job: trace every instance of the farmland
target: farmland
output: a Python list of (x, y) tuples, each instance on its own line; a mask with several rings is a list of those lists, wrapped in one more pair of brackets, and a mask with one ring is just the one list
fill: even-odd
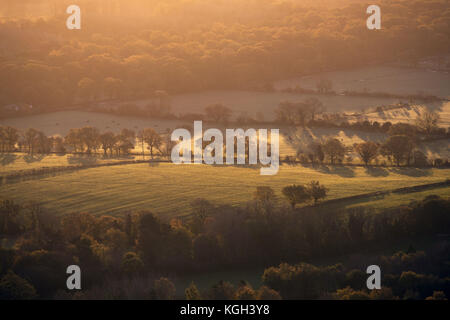
[(281, 89), (298, 85), (308, 89), (314, 89), (317, 81), (322, 78), (327, 78), (333, 80), (334, 88), (338, 93), (345, 90), (377, 92), (383, 92), (399, 94), (411, 94), (419, 92), (438, 96), (444, 98), (450, 97), (449, 87), (450, 75), (448, 72), (443, 72), (422, 68), (402, 68), (384, 65), (385, 66), (373, 66), (348, 70), (329, 72), (318, 74), (314, 74), (297, 78), (279, 81), (274, 84), (277, 89)]
[[(98, 154), (88, 155), (56, 154), (37, 154), (32, 156), (24, 153), (6, 153), (0, 155), (0, 175), (6, 175), (20, 171), (24, 171), (46, 167), (54, 167), (101, 164), (133, 160), (142, 160), (142, 149), (140, 144), (136, 143), (131, 155), (120, 157), (103, 157), (101, 149)], [(339, 139), (342, 143), (348, 146), (366, 141), (373, 141), (381, 143), (387, 138), (387, 134), (372, 132), (365, 132), (351, 129), (329, 128), (303, 128), (281, 127), (280, 132), (280, 158), (287, 156), (296, 156), (297, 151), (305, 151), (310, 143), (314, 141), (323, 141), (331, 137)], [(450, 157), (449, 141), (443, 140), (429, 142), (416, 146), (430, 159), (441, 158), (445, 159)], [(134, 128), (133, 122), (139, 126), (139, 130), (147, 126), (152, 127), (156, 130), (164, 125), (176, 127), (177, 123), (168, 121), (159, 123), (139, 119), (134, 122), (132, 117), (119, 118), (124, 128)], [(99, 114), (94, 116), (98, 123), (91, 119), (90, 124), (102, 130), (106, 130), (104, 123), (112, 123), (117, 117)], [(76, 127), (81, 125), (90, 114), (86, 112), (71, 112), (65, 119), (78, 119), (79, 123), (70, 123)], [(40, 116), (36, 116), (34, 123), (44, 130), (46, 134), (64, 134), (67, 133), (51, 126), (40, 125), (38, 121)], [(352, 163), (360, 163), (357, 153), (352, 150), (348, 155), (352, 157)], [(145, 145), (145, 159), (149, 160), (149, 152)], [(22, 131), (26, 128), (26, 121), (24, 121)], [(183, 126), (182, 122), (177, 125)]]
[(32, 156), (27, 154), (19, 153), (0, 154), (0, 175), (14, 173), (20, 171), (25, 171), (47, 167), (62, 167), (71, 166), (88, 165), (112, 163), (136, 159), (134, 156), (127, 156), (112, 158), (104, 158), (98, 155), (84, 155), (80, 156), (68, 154), (51, 154), (47, 155), (37, 154)]
[(2, 185), (2, 196), (23, 203), (30, 201), (39, 202), (47, 209), (58, 214), (84, 211), (96, 214), (118, 214), (135, 210), (149, 210), (165, 218), (189, 214), (191, 201), (196, 198), (204, 198), (218, 204), (242, 205), (251, 199), (256, 186), (263, 185), (271, 186), (279, 198), (279, 203), (285, 203), (281, 196), (281, 189), (288, 184), (302, 184), (314, 180), (318, 180), (329, 188), (329, 199), (344, 197), (371, 192), (443, 181), (450, 178), (450, 169), (378, 168), (368, 171), (363, 167), (325, 166), (315, 168), (282, 165), (279, 172), (276, 176), (260, 176), (259, 171), (252, 167), (162, 164), (140, 164), (95, 168), (66, 173), (52, 177), (44, 177), (40, 179)]
[[(163, 163), (154, 165), (142, 164), (94, 168), (68, 172), (51, 177), (38, 176), (31, 180), (1, 185), (3, 198), (15, 199), (20, 202), (37, 201), (56, 213), (87, 211), (97, 214), (111, 213), (116, 214), (145, 208), (168, 218), (190, 213), (190, 202), (196, 198), (204, 198), (219, 204), (240, 205), (251, 199), (255, 186), (268, 185), (275, 189), (281, 205), (281, 188), (287, 185), (318, 180), (330, 189), (329, 199), (338, 198), (370, 192), (442, 181), (450, 177), (449, 170), (402, 168), (387, 168), (377, 167), (370, 171), (360, 167), (346, 166), (313, 168), (282, 166), (279, 174), (273, 177), (260, 177), (259, 171), (249, 167), (191, 166), (179, 166)], [(325, 77), (333, 81), (335, 92), (346, 90), (362, 90), (367, 86), (376, 91), (406, 94), (420, 92), (445, 97), (449, 96), (448, 73), (381, 66), (306, 76), (301, 78), (276, 82), (274, 87), (278, 90), (296, 85), (313, 90), (318, 79)], [(153, 128), (162, 135), (173, 129), (193, 124), (186, 121), (123, 116), (83, 111), (62, 111), (17, 118), (1, 119), (0, 125), (10, 125), (23, 131), (31, 127), (41, 130), (46, 134), (65, 136), (71, 128), (93, 126), (103, 132), (107, 131), (120, 132), (124, 127), (136, 131), (146, 128)], [(273, 120), (275, 107), (283, 100), (296, 101), (306, 99), (311, 95), (289, 93), (221, 90), (175, 95), (171, 97), (172, 111), (176, 114), (202, 112), (207, 105), (220, 102), (231, 108), (234, 117), (245, 111), (252, 117), (258, 112), (262, 112), (266, 120)], [(300, 128), (280, 127), (280, 157), (296, 155), (298, 151), (304, 151), (312, 141), (322, 141), (334, 136), (347, 146), (365, 141), (384, 142), (388, 136), (384, 133), (335, 128)], [(374, 107), (399, 102), (395, 99), (326, 95), (316, 96), (325, 106), (329, 112), (359, 112), (359, 120), (402, 122), (412, 123), (417, 115), (424, 110), (422, 106), (376, 112), (371, 111)], [(127, 160), (141, 160), (141, 145), (136, 145), (132, 155), (122, 158), (104, 158), (100, 155), (47, 155), (3, 154), (1, 158), (0, 175), (46, 167), (101, 164)], [(405, 195), (391, 195), (378, 199), (367, 199), (368, 206), (383, 207), (407, 203), (411, 200), (435, 192), (441, 195), (448, 195), (448, 187)], [(450, 157), (448, 140), (428, 142), (417, 146), (430, 160), (438, 158), (446, 159)], [(441, 127), (448, 127), (450, 103), (429, 106), (441, 113)], [(360, 161), (353, 150), (348, 154), (354, 164)], [(143, 107), (149, 100), (128, 101)], [(360, 113), (363, 108), (368, 111)]]

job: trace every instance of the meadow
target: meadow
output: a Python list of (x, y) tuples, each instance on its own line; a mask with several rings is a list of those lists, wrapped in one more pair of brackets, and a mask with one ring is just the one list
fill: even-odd
[(450, 74), (447, 72), (432, 70), (424, 68), (407, 68), (384, 65), (378, 65), (352, 69), (313, 74), (297, 78), (282, 80), (275, 82), (275, 88), (281, 89), (298, 85), (307, 89), (315, 89), (316, 82), (322, 78), (333, 80), (333, 87), (336, 92), (340, 92), (345, 90), (392, 93), (397, 94), (410, 94), (421, 93), (433, 95), (443, 98), (449, 98), (450, 94), (449, 90)]
[(24, 171), (43, 168), (74, 166), (84, 165), (105, 164), (138, 159), (143, 159), (134, 156), (110, 157), (105, 158), (99, 155), (81, 155), (83, 156), (68, 154), (38, 154), (32, 155), (21, 153), (5, 153), (0, 155), (0, 175), (4, 175), (14, 173), (20, 171)]
[[(0, 187), (2, 198), (13, 199), (20, 203), (37, 202), (51, 212), (58, 214), (73, 212), (89, 212), (95, 214), (118, 214), (139, 210), (149, 210), (166, 219), (191, 214), (190, 202), (197, 198), (203, 198), (217, 204), (241, 205), (252, 199), (256, 186), (265, 185), (273, 188), (281, 205), (287, 204), (281, 194), (281, 189), (290, 184), (304, 184), (316, 179), (329, 188), (329, 199), (333, 199), (372, 192), (444, 181), (450, 178), (450, 169), (376, 168), (369, 171), (362, 167), (336, 166), (323, 166), (315, 168), (296, 166), (282, 165), (278, 174), (274, 176), (261, 176), (257, 167), (193, 165), (177, 165), (165, 163), (145, 164), (94, 168), (70, 172), (54, 176), (8, 184), (4, 184)], [(409, 203), (409, 198), (405, 197), (404, 202)], [(442, 192), (448, 194), (448, 188)], [(389, 203), (381, 201), (382, 205)]]
[[(273, 177), (261, 177), (258, 169), (247, 167), (178, 166), (162, 163), (158, 164), (141, 164), (94, 168), (63, 173), (52, 177), (38, 175), (31, 180), (1, 185), (3, 198), (12, 198), (20, 202), (37, 201), (58, 214), (76, 211), (87, 211), (97, 214), (117, 214), (132, 210), (147, 209), (167, 217), (190, 214), (190, 201), (196, 198), (204, 198), (219, 204), (240, 205), (251, 199), (256, 185), (270, 185), (281, 199), (281, 187), (294, 183), (304, 183), (317, 179), (330, 189), (329, 199), (333, 199), (370, 192), (442, 181), (450, 177), (449, 170), (377, 167), (370, 171), (362, 167), (323, 167), (316, 169), (299, 166), (282, 166), (279, 174)], [(445, 97), (449, 96), (449, 76), (444, 72), (433, 72), (428, 70), (377, 66), (318, 74), (274, 83), (277, 90), (296, 85), (312, 89), (320, 78), (327, 78), (333, 81), (334, 90), (363, 90), (366, 86), (375, 91), (399, 93), (403, 94), (421, 92)], [(0, 125), (10, 125), (23, 131), (32, 126), (49, 135), (66, 135), (70, 128), (93, 126), (103, 132), (108, 131), (119, 132), (123, 127), (137, 131), (150, 127), (161, 134), (193, 123), (179, 120), (169, 120), (113, 115), (102, 113), (79, 111), (62, 111), (17, 118), (1, 119)], [(283, 100), (302, 100), (311, 96), (276, 92), (264, 92), (223, 90), (174, 95), (171, 99), (172, 111), (177, 114), (192, 112), (202, 112), (207, 105), (220, 102), (231, 108), (235, 117), (244, 111), (251, 116), (261, 111), (266, 119), (271, 121), (275, 107)], [(335, 137), (348, 146), (365, 141), (384, 142), (387, 134), (335, 128), (295, 128), (283, 127), (280, 136), (280, 157), (296, 155), (298, 150), (305, 150), (311, 142)], [(128, 158), (103, 158), (100, 154), (95, 156), (69, 155), (46, 155), (2, 154), (0, 161), (0, 175), (46, 167), (78, 165), (83, 164), (104, 164), (125, 160), (142, 160), (141, 147), (138, 143)], [(351, 112), (397, 102), (393, 99), (322, 95), (318, 97), (330, 111)], [(364, 204), (382, 208), (402, 204), (435, 192), (443, 196), (448, 195), (448, 187), (405, 195), (394, 194), (375, 199), (367, 199)], [(413, 122), (422, 107), (413, 107), (408, 110), (398, 109), (363, 114), (364, 119), (374, 121)], [(419, 149), (430, 159), (450, 157), (449, 141), (441, 140), (419, 145)], [(441, 107), (441, 126), (446, 127), (450, 122), (449, 113), (450, 103), (444, 103)], [(350, 162), (358, 163), (357, 155), (352, 151)], [(141, 100), (130, 102), (143, 106), (150, 101)], [(359, 206), (360, 202), (345, 205)]]

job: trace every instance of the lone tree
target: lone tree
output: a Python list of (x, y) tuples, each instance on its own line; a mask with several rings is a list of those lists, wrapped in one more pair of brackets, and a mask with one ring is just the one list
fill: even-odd
[(274, 201), (276, 198), (274, 190), (271, 187), (267, 186), (257, 186), (254, 195), (254, 199), (263, 202), (267, 202)]
[(283, 195), (285, 196), (290, 203), (293, 209), (294, 209), (297, 204), (305, 202), (311, 199), (311, 196), (308, 191), (306, 187), (301, 185), (297, 185), (293, 185), (284, 187), (282, 190)]
[(309, 194), (314, 200), (314, 204), (317, 204), (319, 200), (325, 198), (327, 195), (328, 190), (325, 186), (320, 184), (319, 181), (311, 181), (306, 187)]
[(345, 155), (346, 151), (345, 147), (338, 139), (334, 138), (330, 138), (324, 143), (323, 148), (324, 153), (329, 157), (331, 164), (335, 164), (336, 160), (341, 160)]
[(395, 162), (399, 167), (402, 162), (409, 164), (414, 148), (414, 144), (411, 138), (407, 136), (403, 135), (397, 135), (388, 138), (386, 142), (382, 145), (381, 149), (381, 153), (389, 158), (392, 157)]
[(355, 145), (355, 150), (358, 154), (366, 166), (373, 160), (375, 159), (378, 153), (379, 145), (376, 143), (369, 141), (358, 144)]
[(418, 115), (416, 119), (416, 126), (428, 135), (429, 135), (438, 128), (438, 125), (440, 118), (439, 114), (433, 111), (427, 110), (421, 114)]

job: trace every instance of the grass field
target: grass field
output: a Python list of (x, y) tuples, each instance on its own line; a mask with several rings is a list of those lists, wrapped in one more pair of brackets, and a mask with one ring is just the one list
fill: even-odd
[(276, 88), (280, 89), (299, 85), (304, 88), (315, 89), (317, 81), (322, 78), (326, 78), (333, 81), (333, 88), (338, 92), (345, 90), (350, 90), (359, 91), (368, 90), (372, 92), (384, 92), (398, 94), (414, 94), (420, 92), (446, 98), (450, 97), (450, 74), (447, 72), (440, 72), (419, 68), (408, 68), (379, 65), (359, 68), (351, 70), (344, 70), (310, 75), (298, 78), (279, 81), (275, 83)]
[(0, 175), (13, 173), (19, 171), (37, 169), (45, 167), (56, 167), (84, 165), (101, 164), (112, 163), (137, 159), (142, 159), (142, 157), (134, 156), (115, 157), (111, 158), (107, 157), (105, 158), (100, 155), (83, 155), (61, 154), (36, 154), (32, 156), (24, 153), (5, 153), (0, 155)]
[(441, 188), (434, 188), (426, 191), (406, 193), (407, 194), (392, 193), (387, 195), (375, 197), (369, 197), (363, 200), (355, 201), (344, 206), (348, 208), (361, 206), (368, 207), (379, 209), (390, 208), (399, 206), (406, 205), (414, 201), (419, 201), (430, 195), (435, 195), (439, 196), (443, 198), (450, 198), (450, 187), (443, 187)]
[[(318, 180), (330, 189), (329, 199), (442, 181), (450, 178), (450, 170), (402, 168), (373, 168), (369, 171), (362, 167), (323, 167), (315, 169), (298, 166), (282, 166), (278, 175), (268, 177), (260, 176), (258, 168), (218, 166), (179, 166), (162, 163), (158, 165), (140, 164), (94, 168), (62, 173), (52, 176), (38, 176), (32, 180), (0, 185), (0, 197), (14, 199), (19, 202), (36, 201), (58, 214), (76, 211), (87, 211), (96, 214), (118, 214), (132, 210), (147, 209), (166, 217), (190, 214), (190, 202), (195, 198), (202, 197), (219, 204), (240, 205), (251, 199), (257, 185), (270, 185), (281, 199), (281, 189), (287, 185)], [(336, 91), (369, 89), (373, 91), (389, 92), (401, 94), (414, 94), (419, 91), (444, 97), (450, 97), (449, 74), (425, 70), (376, 66), (356, 70), (340, 71), (277, 82), (274, 86), (279, 89), (298, 84), (303, 87), (314, 89), (317, 80), (324, 77), (332, 80)], [(19, 118), (0, 119), (0, 125), (10, 125), (23, 131), (32, 126), (50, 135), (64, 135), (72, 128), (93, 126), (102, 131), (118, 132), (124, 128), (138, 130), (151, 127), (164, 134), (169, 129), (182, 127), (186, 122), (133, 117), (122, 117), (100, 113), (72, 111), (64, 111)], [(298, 101), (309, 96), (276, 92), (233, 91), (223, 90), (177, 95), (172, 95), (172, 108), (175, 113), (202, 112), (208, 104), (223, 103), (232, 109), (236, 117), (243, 111), (252, 116), (261, 111), (267, 121), (273, 118), (273, 111), (282, 100)], [(387, 138), (384, 134), (332, 128), (281, 128), (280, 156), (295, 155), (298, 150), (305, 151), (310, 142), (335, 137), (348, 146), (367, 140), (382, 142)], [(1, 154), (0, 159), (0, 176), (18, 171), (48, 167), (87, 164), (99, 164), (133, 159), (140, 160), (142, 156), (131, 156), (125, 159), (103, 159), (101, 155), (93, 157), (66, 155), (36, 155), (32, 157), (22, 154)], [(371, 107), (393, 103), (397, 99), (337, 96), (319, 96), (329, 111), (360, 111)], [(449, 195), (449, 187), (407, 194), (393, 194), (356, 201), (345, 206), (365, 205), (381, 208), (405, 204), (430, 194)], [(420, 110), (416, 108), (392, 110), (380, 113), (368, 113), (364, 116), (371, 121), (413, 121)], [(437, 141), (418, 146), (430, 159), (450, 157), (449, 141)], [(443, 126), (447, 126), (450, 121), (450, 102), (440, 108)], [(132, 102), (145, 106), (148, 100)], [(133, 152), (140, 153), (140, 145)], [(356, 163), (356, 154), (350, 154)]]
[[(389, 110), (377, 112), (376, 111), (372, 112), (365, 113), (356, 117), (349, 117), (350, 122), (359, 121), (370, 121), (372, 122), (377, 121), (381, 123), (388, 121), (392, 123), (396, 123), (401, 122), (407, 123), (414, 124), (418, 115), (425, 113), (423, 112), (429, 109), (423, 105), (412, 105), (414, 106), (404, 107)], [(433, 106), (429, 108), (439, 113), (440, 117), (439, 126), (446, 129), (450, 126), (450, 102), (445, 102), (441, 103), (437, 103)]]
[[(450, 97), (450, 74), (443, 72), (437, 72), (421, 69), (412, 69), (383, 66), (370, 67), (309, 75), (301, 78), (278, 81), (274, 84), (277, 89), (281, 89), (298, 85), (313, 90), (318, 80), (322, 78), (333, 80), (333, 89), (338, 92), (345, 90), (363, 91), (364, 89), (397, 94), (415, 94), (419, 92), (436, 95), (443, 98)], [(274, 119), (274, 111), (280, 102), (285, 100), (302, 101), (312, 96), (307, 94), (293, 94), (278, 92), (267, 92), (219, 90), (194, 93), (172, 95), (171, 100), (172, 110), (175, 114), (194, 113), (204, 112), (206, 106), (217, 103), (222, 103), (232, 109), (235, 117), (244, 111), (250, 116), (255, 116), (257, 112), (261, 112), (266, 120)], [(180, 121), (169, 121), (154, 119), (143, 119), (139, 117), (123, 117), (101, 114), (71, 111), (65, 111), (18, 118), (0, 120), (0, 125), (10, 125), (22, 130), (31, 127), (35, 127), (50, 135), (57, 134), (65, 135), (70, 128), (76, 128), (89, 125), (94, 126), (103, 131), (107, 130), (118, 131), (123, 128), (127, 128), (136, 130), (146, 127), (153, 127), (162, 132), (177, 125)], [(382, 105), (388, 105), (399, 101), (394, 98), (380, 98), (337, 96), (325, 96), (316, 96), (324, 105), (329, 112), (340, 112), (359, 111)], [(385, 114), (380, 117), (376, 115), (367, 115), (373, 120), (395, 121), (395, 117), (404, 115)], [(444, 108), (442, 118), (445, 123), (450, 121), (448, 108)], [(149, 99), (128, 102), (142, 106), (148, 105)], [(127, 102), (108, 102), (109, 107), (127, 103)], [(411, 120), (407, 115), (405, 121)]]
[[(96, 214), (116, 214), (143, 209), (150, 210), (167, 218), (189, 214), (191, 201), (196, 198), (204, 198), (218, 204), (240, 205), (251, 199), (256, 186), (267, 185), (273, 187), (282, 204), (281, 188), (290, 184), (302, 184), (314, 180), (318, 180), (329, 188), (329, 199), (340, 198), (360, 194), (442, 181), (450, 177), (450, 169), (376, 168), (368, 172), (364, 167), (330, 167), (324, 166), (316, 169), (299, 166), (282, 165), (276, 176), (261, 176), (258, 168), (254, 167), (190, 165), (162, 164), (138, 164), (109, 167), (92, 168), (39, 179), (8, 184), (4, 184), (0, 187), (2, 198), (15, 200), (21, 203), (29, 201), (39, 202), (47, 209), (57, 214), (84, 211)], [(382, 206), (390, 201), (381, 201)], [(448, 188), (441, 193), (449, 193)], [(403, 199), (408, 202), (408, 196)]]

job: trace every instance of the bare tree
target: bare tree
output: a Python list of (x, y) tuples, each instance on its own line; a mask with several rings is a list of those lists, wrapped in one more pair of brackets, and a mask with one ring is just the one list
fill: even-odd
[(8, 152), (14, 151), (16, 145), (19, 139), (19, 133), (17, 129), (9, 126), (8, 126), (3, 129), (3, 135), (5, 144)]
[(89, 155), (92, 151), (93, 149), (95, 152), (99, 145), (99, 141), (100, 133), (98, 129), (93, 127), (88, 126), (83, 128), (79, 131), (81, 142), (86, 146), (86, 150)]
[(102, 134), (101, 134), (99, 138), (100, 144), (104, 152), (105, 157), (107, 155), (107, 151), (109, 148), (110, 152), (110, 155), (112, 155), (113, 150), (114, 146), (117, 141), (117, 138), (114, 133), (110, 132), (106, 132)]
[(31, 128), (30, 128), (25, 132), (24, 137), (24, 139), (26, 144), (28, 148), (28, 151), (32, 156), (34, 152), (37, 140), (38, 132), (39, 134), (38, 130)]
[(80, 129), (70, 129), (69, 133), (66, 135), (64, 139), (66, 144), (72, 147), (74, 153), (75, 152), (76, 153), (79, 149), (81, 153), (83, 150), (83, 144), (80, 133)]
[(136, 136), (135, 132), (132, 130), (124, 128), (118, 136), (116, 142), (115, 148), (119, 156), (121, 152), (124, 154), (128, 154), (130, 151), (130, 149), (133, 149), (135, 144)]
[(208, 106), (205, 108), (205, 112), (208, 119), (215, 122), (220, 122), (224, 123), (228, 122), (229, 118), (230, 118), (232, 113), (231, 109), (230, 109), (222, 104), (215, 104)]
[(306, 99), (304, 103), (308, 109), (309, 113), (311, 117), (311, 120), (315, 120), (315, 116), (318, 114), (323, 113), (325, 110), (325, 108), (321, 101), (314, 97)]
[(154, 149), (159, 149), (162, 143), (162, 139), (160, 135), (152, 128), (148, 128), (143, 130), (143, 138), (145, 142), (148, 146), (148, 148), (150, 151), (151, 158), (153, 159), (154, 153), (153, 154)]
[(433, 133), (433, 131), (437, 129), (440, 118), (439, 114), (433, 111), (427, 110), (426, 111), (418, 115), (416, 119), (416, 126), (420, 129), (424, 131), (427, 135), (429, 135)]

